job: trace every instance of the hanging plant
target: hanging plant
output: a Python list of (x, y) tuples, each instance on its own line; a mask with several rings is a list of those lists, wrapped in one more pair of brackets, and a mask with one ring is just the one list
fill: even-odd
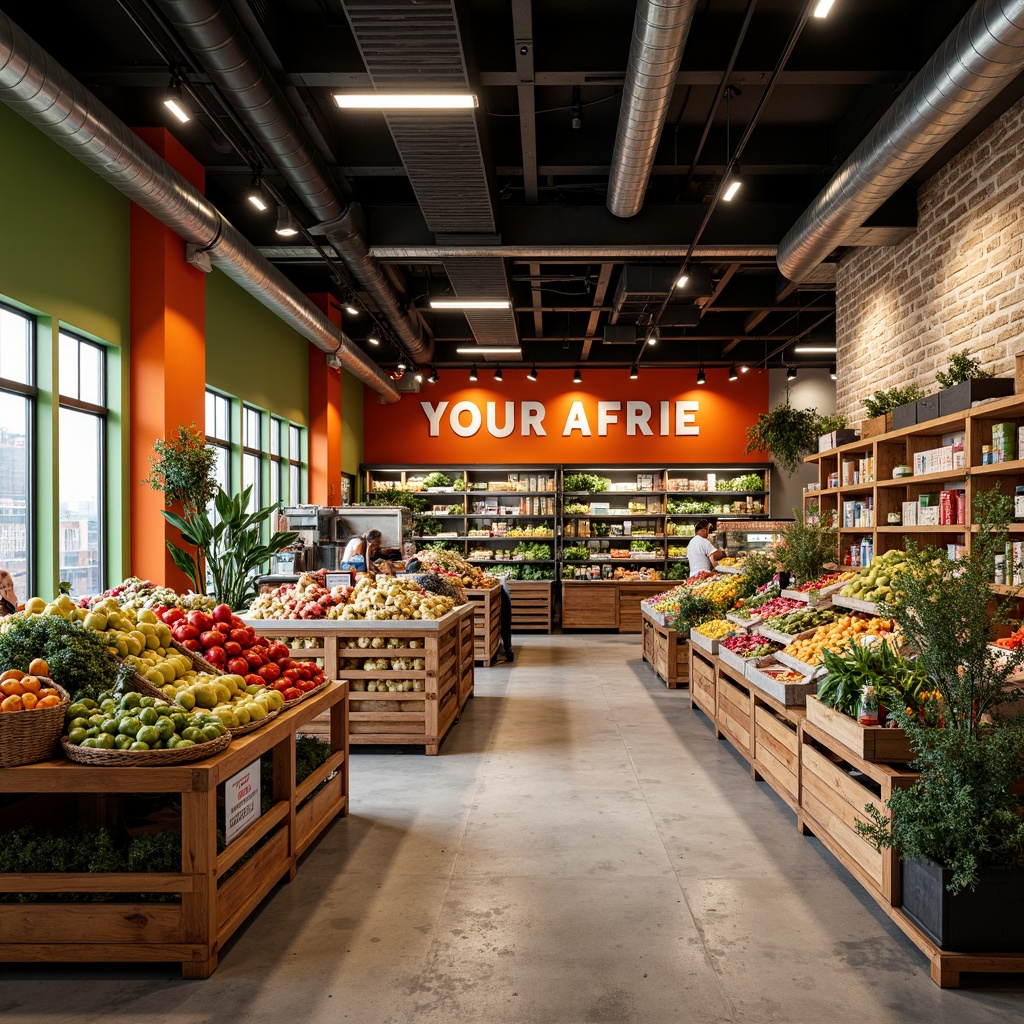
[(840, 416), (818, 416), (816, 409), (797, 409), (790, 405), (788, 399), (769, 412), (759, 415), (757, 422), (746, 430), (747, 441), (746, 454), (769, 452), (778, 466), (790, 475), (796, 470), (804, 456), (818, 451), (818, 436), (846, 426), (845, 418)]

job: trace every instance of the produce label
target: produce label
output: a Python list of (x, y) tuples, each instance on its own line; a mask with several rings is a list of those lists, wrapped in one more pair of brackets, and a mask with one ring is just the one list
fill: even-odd
[(224, 831), (228, 845), (261, 816), (261, 788), (260, 761), (258, 759), (227, 780), (225, 784), (225, 804)]

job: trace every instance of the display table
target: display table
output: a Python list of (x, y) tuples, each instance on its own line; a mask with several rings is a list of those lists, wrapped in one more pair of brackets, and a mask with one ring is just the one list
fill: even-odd
[(498, 652), (500, 642), (501, 584), (485, 589), (465, 589), (466, 598), (473, 607), (474, 623), (474, 661), (490, 666)]
[[(348, 811), (347, 684), (335, 682), (261, 728), (232, 741), (228, 748), (210, 759), (177, 766), (108, 768), (75, 764), (61, 757), (41, 763), (0, 770), (0, 794), (32, 794), (5, 809), (5, 820), (16, 823), (20, 812), (37, 815), (43, 793), (56, 800), (75, 794), (85, 803), (112, 799), (111, 794), (179, 794), (181, 803), (181, 871), (173, 873), (0, 874), (0, 892), (178, 894), (181, 902), (0, 903), (0, 959), (11, 961), (181, 962), (183, 978), (206, 978), (215, 970), (222, 946), (280, 880), (294, 877), (299, 857), (330, 822)], [(218, 786), (253, 763), (272, 752), (274, 769), (273, 805), (219, 854), (217, 850)], [(295, 784), (295, 735), (302, 726), (323, 713), (330, 715), (331, 757), (299, 785)], [(263, 840), (263, 844), (222, 883), (223, 876)], [(310, 797), (324, 780), (328, 784)]]
[(512, 601), (512, 628), (514, 633), (533, 631), (538, 631), (550, 634), (553, 628), (554, 614), (554, 580), (534, 581), (509, 580), (508, 584)]
[(689, 679), (689, 645), (686, 637), (679, 634), (673, 626), (661, 623), (646, 605), (641, 605), (642, 633), (642, 658), (651, 665), (657, 675), (664, 680), (668, 688), (687, 687)]
[(594, 580), (590, 581), (562, 580), (562, 629), (615, 629), (621, 632), (642, 632), (641, 600), (668, 590), (671, 581)]
[[(323, 659), (325, 673), (354, 682), (420, 681), (423, 689), (411, 692), (360, 692), (353, 689), (349, 712), (349, 742), (353, 745), (385, 744), (424, 745), (426, 753), (434, 756), (474, 689), (474, 605), (467, 602), (437, 620), (302, 620), (242, 619), (264, 636), (284, 640), (295, 658)], [(368, 657), (423, 658), (423, 669), (367, 669), (360, 667)], [(388, 648), (371, 646), (375, 639), (398, 638), (400, 646)], [(299, 643), (313, 641), (314, 646), (300, 648)], [(357, 646), (362, 638), (367, 646)]]

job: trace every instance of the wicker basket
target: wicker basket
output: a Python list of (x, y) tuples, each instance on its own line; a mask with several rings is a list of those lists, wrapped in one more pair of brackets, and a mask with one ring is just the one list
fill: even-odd
[(321, 692), (328, 684), (331, 681), (325, 678), (324, 681), (315, 688), (290, 701), (286, 701), (280, 710), (284, 711), (295, 707), (305, 700), (314, 696)]
[(193, 667), (196, 671), (214, 675), (218, 675), (225, 674), (223, 670), (218, 668), (209, 662), (199, 654), (186, 648), (176, 641), (172, 640), (171, 645), (172, 649), (189, 657), (192, 662)]
[(220, 738), (189, 747), (144, 751), (112, 750), (84, 747), (69, 743), (65, 737), (61, 737), (61, 745), (66, 756), (75, 763), (103, 767), (155, 767), (176, 765), (207, 759), (223, 751), (231, 742), (231, 733), (225, 732)]
[(232, 738), (242, 736), (257, 730), (267, 724), (279, 715), (282, 709), (279, 709), (274, 711), (268, 712), (264, 718), (256, 722), (251, 721), (245, 725), (230, 729), (229, 731)]
[(0, 714), (0, 768), (7, 768), (34, 763), (48, 759), (54, 752), (63, 727), (66, 710), (71, 705), (67, 691), (47, 678), (44, 685), (57, 689), (62, 699), (55, 707)]

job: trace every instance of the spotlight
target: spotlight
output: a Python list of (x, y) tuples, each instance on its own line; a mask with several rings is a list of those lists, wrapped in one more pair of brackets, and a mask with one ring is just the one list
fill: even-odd
[(787, 370), (787, 376), (786, 378), (788, 382), (794, 381), (797, 377), (797, 367), (790, 366)]
[(744, 374), (748, 372), (750, 368), (749, 366), (745, 365), (741, 365), (740, 370), (740, 372)]
[(578, 384), (582, 383), (582, 377), (580, 368), (576, 366), (573, 379), (574, 384)]
[(439, 379), (439, 375), (435, 368), (431, 366), (431, 372), (427, 379), (432, 384), (436, 384)]
[(284, 206), (278, 207), (277, 222), (275, 231), (278, 236), (285, 237), (292, 237), (298, 234), (298, 225), (296, 220), (289, 209)]
[(829, 369), (830, 378), (834, 381), (837, 379), (837, 373), (835, 365), (831, 365)]
[(494, 375), (494, 380), (500, 383), (503, 379), (503, 372), (501, 367), (499, 363), (496, 369)]
[(375, 346), (379, 345), (380, 341), (378, 333), (374, 330), (371, 330), (366, 339), (367, 343), (371, 345)]
[(415, 379), (417, 383), (422, 383), (423, 377), (422, 371), (417, 370), (415, 374)]
[(404, 373), (408, 369), (408, 365), (403, 355), (402, 357), (399, 358), (397, 365), (398, 372)]
[(254, 173), (249, 189), (246, 194), (246, 198), (259, 212), (265, 212), (269, 207), (266, 197), (263, 191), (259, 175)]
[(191, 115), (183, 96), (183, 92), (180, 82), (176, 76), (172, 76), (171, 82), (166, 91), (162, 101), (165, 107), (183, 124), (191, 121)]
[(469, 380), (472, 382), (478, 382), (478, 375), (475, 363), (471, 368), (469, 376)]
[(680, 275), (676, 282), (676, 287), (680, 288), (684, 287), (687, 283), (689, 279), (689, 274), (684, 271)]
[(527, 379), (531, 381), (536, 381), (538, 378), (537, 370), (534, 364), (527, 375)]
[(360, 316), (361, 310), (355, 305), (351, 295), (347, 295), (343, 302), (342, 307), (345, 312), (352, 316)]
[(629, 379), (634, 380), (638, 378), (638, 367), (635, 363), (634, 365), (632, 365), (630, 370)]
[(738, 374), (735, 365), (730, 367), (728, 379), (730, 382), (734, 381), (738, 379)]
[(649, 346), (654, 346), (660, 338), (660, 330), (656, 325), (649, 330), (646, 341)]
[(696, 383), (699, 385), (704, 385), (706, 382), (706, 377), (705, 372), (703, 366), (700, 366), (697, 374)]

